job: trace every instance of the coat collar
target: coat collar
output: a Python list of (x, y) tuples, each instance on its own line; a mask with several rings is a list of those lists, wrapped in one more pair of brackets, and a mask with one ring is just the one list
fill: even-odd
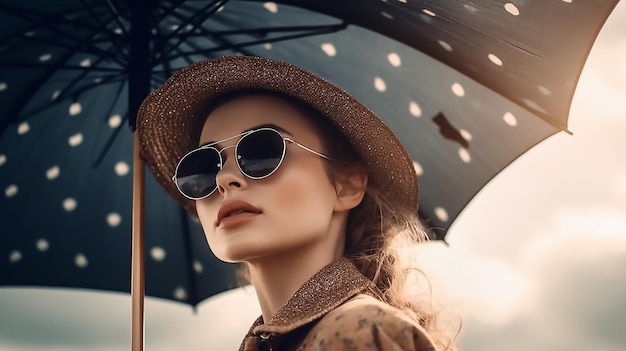
[(263, 323), (262, 316), (257, 319), (248, 332), (244, 340), (244, 344), (260, 335), (277, 334), (285, 334), (320, 318), (352, 297), (362, 292), (369, 291), (375, 293), (376, 289), (373, 283), (359, 272), (349, 259), (342, 257), (323, 268), (299, 288), (287, 302), (267, 323)]

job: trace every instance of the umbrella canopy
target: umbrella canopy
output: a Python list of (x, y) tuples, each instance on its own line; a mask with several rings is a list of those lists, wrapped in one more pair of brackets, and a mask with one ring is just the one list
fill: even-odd
[[(145, 96), (176, 70), (198, 60), (226, 54), (256, 55), (290, 62), (335, 82), (378, 113), (403, 141), (414, 160), (421, 186), (419, 215), (434, 239), (445, 239), (446, 231), (471, 198), (492, 178), (525, 151), (556, 132), (566, 130), (569, 107), (580, 71), (597, 33), (617, 1), (534, 1), (514, 2), (484, 1), (360, 1), (356, 10), (354, 1), (291, 1), (287, 4), (251, 1), (111, 1), (67, 0), (54, 2), (4, 0), (0, 5), (0, 150), (0, 273), (1, 285), (42, 285), (129, 291), (132, 136), (135, 112)], [(233, 266), (221, 263), (211, 255), (199, 224), (173, 203), (148, 174), (146, 188), (146, 294), (194, 305), (215, 293), (234, 287)]]

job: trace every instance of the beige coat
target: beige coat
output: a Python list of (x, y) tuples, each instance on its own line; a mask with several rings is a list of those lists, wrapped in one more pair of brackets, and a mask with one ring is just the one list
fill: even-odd
[(342, 258), (325, 267), (302, 286), (268, 323), (263, 323), (262, 317), (258, 318), (247, 333), (240, 347), (240, 351), (365, 351), (435, 351), (436, 347), (424, 329), (397, 309), (377, 299), (376, 289), (371, 282), (356, 269), (349, 260)]

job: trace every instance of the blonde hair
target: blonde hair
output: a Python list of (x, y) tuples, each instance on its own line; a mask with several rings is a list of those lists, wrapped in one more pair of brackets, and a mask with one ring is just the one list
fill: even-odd
[[(427, 235), (417, 218), (416, 214), (402, 214), (395, 211), (387, 199), (382, 198), (377, 192), (375, 188), (369, 188), (361, 204), (350, 212), (346, 231), (346, 239), (345, 256), (350, 259), (360, 272), (371, 280), (381, 292), (383, 301), (399, 309), (416, 321), (426, 330), (441, 350), (456, 350), (453, 340), (458, 334), (460, 326), (455, 331), (449, 326), (445, 325), (438, 319), (439, 315), (432, 303), (432, 293), (428, 279), (425, 273), (415, 267), (407, 267), (401, 258), (397, 248), (412, 244), (417, 244), (428, 240)], [(406, 287), (408, 276), (415, 273), (421, 275), (423, 279), (419, 279), (421, 284), (427, 284), (428, 296), (419, 301), (409, 297)]]
[[(454, 338), (458, 335), (460, 326), (454, 332), (439, 322), (439, 314), (433, 306), (430, 293), (423, 302), (409, 297), (406, 290), (407, 280), (411, 273), (417, 273), (426, 279), (421, 279), (430, 291), (430, 283), (424, 273), (415, 267), (405, 267), (395, 244), (417, 244), (428, 240), (428, 236), (419, 221), (416, 213), (402, 213), (393, 206), (393, 201), (382, 196), (375, 181), (369, 180), (364, 198), (360, 204), (349, 212), (346, 227), (346, 240), (344, 254), (362, 274), (371, 280), (382, 294), (381, 299), (388, 304), (401, 310), (425, 329), (441, 350), (455, 351)], [(361, 159), (350, 143), (326, 117), (302, 101), (280, 93), (258, 90), (244, 90), (229, 94), (221, 99), (217, 104), (243, 95), (258, 94), (277, 96), (290, 103), (310, 119), (321, 137), (323, 152), (331, 157), (331, 161), (327, 162), (327, 174), (331, 180), (338, 174), (355, 165), (362, 165)], [(246, 265), (241, 265), (237, 273), (241, 283), (249, 283), (249, 272)]]

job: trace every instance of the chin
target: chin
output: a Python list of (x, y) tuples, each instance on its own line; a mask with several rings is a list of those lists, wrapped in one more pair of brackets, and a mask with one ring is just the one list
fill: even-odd
[(227, 263), (241, 263), (260, 256), (261, 254), (258, 249), (258, 247), (249, 247), (252, 245), (245, 245), (247, 247), (240, 247), (244, 245), (234, 247), (232, 245), (229, 247), (225, 247), (215, 248), (211, 247), (213, 254), (220, 260)]

